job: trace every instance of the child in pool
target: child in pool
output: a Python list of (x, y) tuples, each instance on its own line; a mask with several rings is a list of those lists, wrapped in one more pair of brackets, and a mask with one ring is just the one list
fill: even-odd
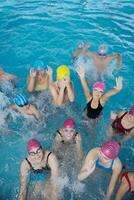
[(33, 116), (37, 121), (41, 121), (42, 119), (40, 113), (36, 107), (28, 102), (28, 100), (22, 95), (21, 94), (17, 95), (14, 99), (14, 103), (16, 104), (12, 104), (10, 107), (10, 108), (19, 112), (22, 114), (28, 115), (29, 116)]
[(56, 81), (51, 83), (49, 88), (52, 95), (54, 104), (57, 106), (61, 106), (66, 104), (70, 102), (73, 102), (75, 97), (74, 94), (74, 90), (72, 81), (70, 79), (70, 71), (68, 67), (64, 65), (62, 65), (57, 68), (57, 79)]
[(129, 111), (121, 111), (118, 113), (116, 113), (112, 112), (111, 114), (112, 124), (110, 125), (108, 133), (109, 133), (111, 137), (114, 136), (118, 135), (122, 136), (121, 142), (125, 141), (134, 136), (134, 106), (132, 106)]
[(33, 66), (34, 67), (30, 69), (30, 75), (28, 76), (27, 83), (27, 88), (29, 92), (38, 91), (42, 91), (48, 88), (50, 83), (52, 82), (52, 75), (51, 68), (48, 68), (48, 70), (44, 69), (45, 67), (44, 68), (44, 63), (41, 61), (36, 61)]
[(112, 171), (112, 176), (109, 185), (107, 189), (107, 194), (106, 192), (105, 200), (110, 200), (115, 187), (116, 182), (121, 171), (122, 167), (122, 165), (120, 160), (118, 157), (119, 152), (120, 148), (120, 144), (115, 141), (107, 141), (100, 147), (95, 148), (91, 149), (86, 157), (83, 165), (78, 176), (78, 179), (81, 181), (85, 179), (92, 174), (95, 169), (97, 168), (102, 170), (108, 172)]
[(116, 80), (116, 86), (108, 92), (104, 93), (105, 89), (105, 85), (102, 81), (94, 83), (93, 87), (93, 91), (91, 93), (90, 91), (87, 84), (85, 77), (85, 71), (83, 67), (81, 66), (76, 69), (78, 70), (76, 70), (80, 78), (81, 82), (84, 92), (86, 99), (87, 104), (86, 105), (85, 112), (87, 119), (88, 119), (94, 123), (92, 124), (96, 124), (98, 121), (98, 119), (102, 113), (102, 111), (106, 103), (109, 99), (112, 96), (118, 93), (122, 90), (122, 77), (118, 77)]
[[(28, 176), (29, 178), (29, 183), (31, 183), (31, 182), (35, 184), (34, 188), (32, 191), (33, 194), (39, 193), (37, 197), (41, 196), (42, 195), (45, 199), (58, 200), (58, 189), (57, 185), (58, 171), (58, 162), (56, 156), (51, 152), (47, 150), (43, 150), (40, 143), (35, 139), (30, 139), (28, 142), (27, 148), (28, 152), (28, 156), (22, 161), (20, 169), (20, 175), (21, 184), (19, 196), (19, 200), (26, 200), (28, 184)], [(50, 180), (49, 191), (45, 190), (45, 188), (41, 188), (41, 184), (43, 181), (47, 182), (49, 176), (50, 176)], [(31, 193), (30, 198), (32, 200), (32, 195)], [(40, 187), (37, 186), (39, 185)], [(48, 196), (49, 198), (46, 197)]]

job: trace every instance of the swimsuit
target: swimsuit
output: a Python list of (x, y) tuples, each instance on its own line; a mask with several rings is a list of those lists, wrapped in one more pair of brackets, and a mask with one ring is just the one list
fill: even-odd
[(44, 90), (48, 88), (48, 80), (47, 78), (43, 84), (36, 83), (35, 86), (34, 90), (36, 91), (40, 91)]
[(96, 161), (96, 168), (97, 168), (101, 169), (107, 172), (111, 171), (112, 169), (112, 165), (113, 167), (114, 160), (112, 160), (111, 165), (107, 167), (103, 165), (99, 162), (99, 157)]
[(30, 167), (29, 176), (29, 180), (32, 181), (43, 181), (48, 177), (50, 170), (51, 169), (47, 166), (48, 164), (48, 159), (50, 155), (52, 152), (49, 152), (47, 156), (46, 162), (46, 166), (41, 168), (42, 169), (34, 169), (31, 163), (30, 162), (27, 158), (25, 159)]
[(116, 131), (117, 134), (124, 135), (132, 130), (134, 127), (130, 128), (128, 128), (128, 129), (123, 127), (121, 123), (121, 122), (123, 118), (127, 113), (126, 111), (121, 117), (118, 117), (114, 120), (112, 124), (112, 128)]
[(87, 104), (86, 108), (87, 112), (87, 117), (90, 118), (94, 119), (98, 118), (101, 113), (101, 112), (103, 109), (102, 104), (101, 106), (100, 100), (97, 108), (92, 108), (91, 105), (93, 97)]
[(121, 182), (123, 178), (125, 178), (127, 182), (129, 187), (128, 192), (132, 192), (131, 189), (131, 184), (128, 174), (130, 172), (123, 172), (120, 177)]
[[(62, 138), (64, 137), (62, 135), (59, 130), (57, 130), (57, 132), (60, 136)], [(76, 132), (73, 139), (75, 139), (75, 138), (78, 134), (78, 132)], [(61, 142), (64, 144), (65, 142), (63, 139), (62, 140)]]

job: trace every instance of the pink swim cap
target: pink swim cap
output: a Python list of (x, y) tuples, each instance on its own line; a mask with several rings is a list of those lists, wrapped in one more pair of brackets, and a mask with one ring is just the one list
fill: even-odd
[(134, 106), (132, 106), (129, 111), (129, 114), (133, 116), (134, 118)]
[(104, 143), (101, 147), (101, 152), (108, 158), (112, 160), (113, 160), (118, 156), (120, 149), (120, 144), (118, 142), (111, 140), (112, 141), (108, 141)]
[(105, 88), (106, 88), (104, 83), (102, 82), (97, 82), (93, 84), (93, 89), (103, 92), (104, 92)]
[(72, 118), (68, 118), (64, 123), (63, 128), (74, 128), (75, 130), (76, 125), (74, 120)]
[(38, 140), (34, 139), (30, 139), (28, 142), (27, 148), (28, 152), (30, 152), (34, 149), (42, 147), (41, 146)]

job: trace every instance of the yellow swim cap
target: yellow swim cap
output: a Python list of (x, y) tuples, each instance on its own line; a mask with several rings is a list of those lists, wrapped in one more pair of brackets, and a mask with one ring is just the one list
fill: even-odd
[(63, 79), (66, 75), (69, 76), (70, 76), (70, 71), (68, 67), (64, 65), (60, 65), (57, 69), (57, 79)]

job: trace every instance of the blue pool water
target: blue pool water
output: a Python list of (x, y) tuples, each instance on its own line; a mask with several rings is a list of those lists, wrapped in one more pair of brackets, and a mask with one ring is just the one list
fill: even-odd
[[(1, 152), (0, 161), (0, 200), (13, 200), (17, 199), (19, 187), (19, 168), (21, 160), (26, 156), (26, 143), (30, 137), (35, 137), (40, 140), (44, 148), (51, 148), (52, 143), (56, 129), (61, 126), (66, 117), (71, 116), (75, 119), (79, 130), (82, 136), (84, 152), (86, 153), (94, 146), (100, 145), (106, 138), (106, 128), (109, 121), (110, 111), (115, 110), (126, 109), (134, 103), (134, 83), (133, 79), (134, 75), (133, 65), (134, 49), (134, 39), (133, 30), (134, 18), (133, 13), (134, 5), (132, 0), (118, 0), (114, 1), (106, 0), (44, 0), (0, 0), (0, 65), (8, 72), (16, 74), (19, 78), (18, 90), (10, 88), (11, 92), (5, 100), (2, 93), (0, 96), (0, 112), (2, 113), (4, 107), (11, 102), (11, 97), (18, 91), (27, 94), (26, 87), (26, 78), (28, 74), (30, 66), (35, 60), (40, 59), (44, 61), (46, 65), (52, 66), (54, 71), (58, 65), (65, 64), (72, 67), (72, 63), (71, 56), (79, 41), (91, 42), (91, 50), (96, 51), (100, 44), (105, 43), (109, 46), (109, 53), (121, 53), (123, 58), (122, 75), (124, 79), (124, 83), (123, 90), (117, 95), (111, 98), (105, 107), (102, 121), (97, 130), (97, 139), (93, 145), (91, 134), (90, 136), (81, 117), (82, 110), (85, 104), (84, 94), (77, 75), (73, 70), (71, 75), (74, 80), (76, 95), (75, 103), (58, 109), (53, 107), (47, 95), (42, 94), (41, 98), (35, 102), (45, 114), (45, 122), (40, 125), (35, 124), (32, 120), (22, 120), (21, 116), (17, 116), (13, 113), (11, 113), (7, 128), (6, 124), (0, 125), (1, 129), (0, 134), (0, 148)], [(77, 199), (84, 200), (90, 199), (93, 200), (100, 200), (104, 198), (105, 184), (99, 180), (91, 182), (90, 179), (88, 189), (84, 193), (80, 193)], [(121, 151), (120, 156), (123, 163), (134, 169), (134, 139), (125, 143)], [(107, 79), (107, 90), (114, 86), (114, 77)], [(0, 114), (0, 123), (3, 123), (3, 114)], [(65, 199), (76, 199), (71, 195)], [(43, 109), (42, 108), (42, 102), (47, 102)], [(5, 93), (9, 88), (4, 88)], [(30, 97), (32, 101), (34, 97)]]

